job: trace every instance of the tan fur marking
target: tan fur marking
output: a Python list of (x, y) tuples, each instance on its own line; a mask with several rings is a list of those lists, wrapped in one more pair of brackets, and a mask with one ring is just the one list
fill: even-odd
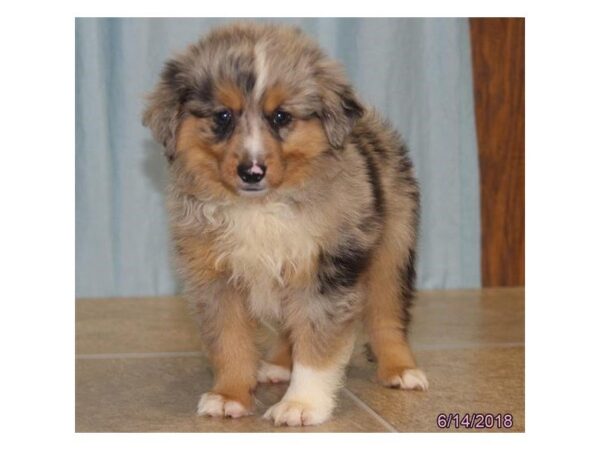
[(264, 103), (264, 110), (267, 115), (271, 115), (287, 98), (288, 92), (279, 84), (274, 85), (276, 86), (271, 87), (266, 91)]
[(188, 272), (204, 282), (213, 281), (224, 275), (225, 268), (221, 267), (217, 264), (217, 255), (212, 240), (187, 234), (175, 233), (174, 241), (180, 265)]
[(238, 112), (244, 109), (245, 101), (244, 95), (238, 86), (230, 82), (219, 84), (216, 88), (216, 95), (217, 101), (221, 103), (224, 106), (234, 111)]
[(287, 158), (308, 159), (312, 158), (325, 151), (328, 147), (328, 142), (320, 121), (315, 118), (305, 120), (296, 120), (294, 127), (285, 141), (282, 149)]
[(263, 140), (265, 151), (265, 163), (267, 167), (267, 172), (266, 177), (270, 187), (274, 188), (279, 186), (281, 184), (284, 177), (284, 165), (280, 153), (277, 148), (277, 144), (268, 132), (263, 132)]
[(222, 179), (225, 183), (230, 189), (235, 190), (237, 182), (238, 176), (237, 171), (237, 167), (239, 163), (239, 159), (235, 153), (236, 152), (228, 151), (220, 162), (220, 171)]
[(286, 167), (286, 178), (283, 184), (286, 186), (292, 186), (306, 181), (311, 174), (310, 168), (310, 164), (313, 159), (328, 148), (327, 140), (321, 124), (318, 119), (311, 119), (309, 120), (299, 120), (294, 123), (294, 128), (289, 135), (282, 147), (282, 151)]
[(177, 143), (176, 147), (179, 152), (190, 152), (198, 149), (204, 152), (215, 154), (215, 152), (211, 145), (209, 140), (210, 134), (210, 130), (206, 120), (193, 116), (189, 116), (182, 120), (177, 133)]

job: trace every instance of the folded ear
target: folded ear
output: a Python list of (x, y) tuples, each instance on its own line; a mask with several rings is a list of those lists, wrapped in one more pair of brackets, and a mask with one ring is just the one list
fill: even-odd
[(364, 114), (364, 108), (356, 97), (354, 91), (347, 80), (341, 67), (336, 62), (328, 61), (321, 66), (319, 73), (318, 80), (321, 91), (322, 110), (319, 114), (329, 141), (333, 147), (338, 148), (342, 146), (346, 138), (353, 128), (355, 123)]
[(143, 115), (142, 123), (151, 130), (153, 136), (156, 141), (163, 145), (165, 155), (169, 161), (173, 160), (175, 153), (177, 129), (181, 118), (181, 93), (177, 86), (177, 80), (181, 75), (181, 66), (174, 60), (167, 62), (161, 76), (161, 80), (147, 98), (147, 105)]

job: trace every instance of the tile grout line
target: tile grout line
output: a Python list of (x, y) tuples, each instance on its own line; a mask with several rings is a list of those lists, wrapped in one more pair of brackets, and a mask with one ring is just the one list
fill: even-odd
[(387, 431), (397, 433), (398, 431), (388, 422), (381, 416), (347, 388), (343, 386), (342, 391), (346, 394), (362, 409), (369, 415), (382, 425)]
[(526, 343), (522, 342), (512, 341), (514, 342), (479, 343), (473, 343), (427, 344), (415, 344), (411, 346), (413, 350), (418, 351), (452, 350), (480, 349), (503, 348), (524, 347)]
[[(104, 353), (75, 354), (76, 359), (89, 360), (112, 359), (123, 359), (130, 358), (134, 359), (147, 358), (163, 358), (186, 357), (199, 357), (206, 354), (200, 351), (185, 351), (181, 352), (158, 352)], [(450, 350), (474, 349), (509, 348), (525, 346), (523, 342), (508, 342), (504, 343), (476, 344), (452, 344), (440, 345), (434, 344), (418, 345), (414, 345), (413, 349), (417, 351)]]
[(119, 359), (127, 359), (162, 358), (189, 357), (199, 357), (204, 356), (205, 352), (195, 351), (188, 351), (186, 352), (148, 352), (126, 353), (111, 353), (89, 354), (82, 354), (76, 355), (76, 359), (87, 360)]

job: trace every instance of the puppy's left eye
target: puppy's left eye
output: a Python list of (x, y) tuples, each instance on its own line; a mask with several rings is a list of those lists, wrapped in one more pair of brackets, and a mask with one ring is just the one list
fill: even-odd
[(226, 127), (231, 122), (232, 116), (231, 112), (228, 110), (223, 110), (216, 113), (215, 113), (214, 117), (214, 121), (217, 126), (222, 127)]
[(285, 126), (289, 124), (291, 122), (292, 118), (291, 114), (289, 114), (289, 113), (279, 109), (274, 112), (271, 117), (271, 121), (272, 125), (276, 128), (280, 128)]

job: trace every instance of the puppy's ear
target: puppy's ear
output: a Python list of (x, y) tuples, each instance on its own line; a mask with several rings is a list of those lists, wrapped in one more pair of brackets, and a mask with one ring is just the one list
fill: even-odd
[(322, 108), (319, 114), (329, 141), (333, 147), (338, 148), (342, 146), (346, 138), (352, 129), (355, 123), (364, 114), (364, 109), (347, 80), (341, 67), (335, 62), (327, 61), (321, 68), (319, 77), (318, 77), (321, 93)]
[(147, 106), (143, 114), (143, 125), (150, 128), (155, 140), (164, 146), (164, 154), (171, 163), (175, 155), (177, 129), (181, 118), (181, 93), (177, 86), (181, 72), (181, 68), (177, 61), (172, 60), (167, 62), (161, 76), (161, 80), (151, 93), (147, 96)]

